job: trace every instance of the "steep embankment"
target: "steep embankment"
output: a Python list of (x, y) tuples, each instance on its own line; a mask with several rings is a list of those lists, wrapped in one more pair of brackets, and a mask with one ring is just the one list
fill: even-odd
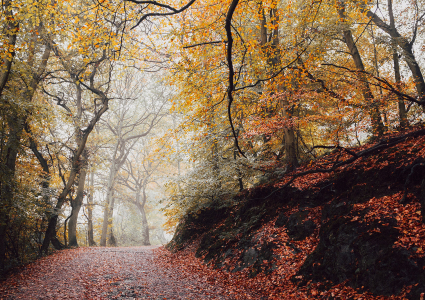
[(423, 127), (411, 132), (390, 137), (376, 144), (353, 149), (334, 149), (332, 153), (280, 179), (241, 193), (233, 207), (220, 207), (220, 202), (211, 208), (186, 216), (168, 247), (176, 252), (176, 257), (195, 252), (197, 256), (229, 276), (271, 299), (356, 299), (361, 297), (369, 299), (407, 298), (418, 300), (425, 289), (425, 140)]

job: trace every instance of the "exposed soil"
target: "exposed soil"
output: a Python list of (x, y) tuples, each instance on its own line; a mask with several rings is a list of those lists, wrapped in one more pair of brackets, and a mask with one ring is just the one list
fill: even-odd
[(48, 257), (41, 259), (18, 270), (5, 281), (0, 283), (0, 299), (232, 299), (217, 282), (212, 283), (201, 277), (197, 273), (187, 272), (184, 265), (177, 263), (173, 265), (163, 264), (159, 257), (162, 249), (154, 246), (143, 246), (145, 247), (109, 248), (82, 248), (59, 251)]

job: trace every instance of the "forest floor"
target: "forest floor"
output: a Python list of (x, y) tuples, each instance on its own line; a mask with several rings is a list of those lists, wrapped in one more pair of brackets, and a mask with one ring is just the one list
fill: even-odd
[(143, 246), (145, 247), (85, 248), (69, 249), (55, 252), (54, 254), (27, 265), (17, 270), (4, 281), (0, 283), (0, 299), (233, 299), (225, 287), (210, 277), (202, 275), (199, 269), (203, 268), (199, 262), (193, 262), (171, 261), (167, 251), (163, 247), (153, 246)]

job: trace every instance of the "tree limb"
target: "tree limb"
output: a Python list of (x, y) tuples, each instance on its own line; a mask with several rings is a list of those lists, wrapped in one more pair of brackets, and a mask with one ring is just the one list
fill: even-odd
[(228, 116), (231, 128), (235, 141), (235, 145), (239, 153), (244, 157), (246, 157), (242, 150), (240, 148), (234, 126), (231, 114), (231, 106), (234, 99), (232, 94), (235, 89), (234, 80), (234, 75), (235, 75), (232, 58), (233, 39), (231, 30), (232, 26), (231, 24), (232, 18), (239, 0), (233, 0), (229, 8), (228, 12), (226, 16), (225, 24), (225, 28), (228, 42), (226, 51), (227, 49), (226, 57), (228, 65), (228, 86), (227, 90), (228, 102)]
[(205, 42), (192, 45), (182, 47), (184, 48), (182, 49), (187, 49), (199, 46), (205, 45), (209, 45), (218, 44), (227, 43), (227, 41), (213, 41), (211, 42)]
[(159, 13), (148, 13), (142, 16), (136, 24), (130, 29), (133, 29), (137, 27), (146, 19), (150, 17), (161, 16), (168, 16), (176, 14), (182, 12), (191, 6), (196, 0), (191, 0), (189, 3), (182, 7), (178, 9), (172, 7), (155, 1), (144, 1), (130, 0), (126, 0), (124, 1), (132, 2), (138, 4), (150, 4), (158, 7), (165, 8), (169, 10), (169, 12)]

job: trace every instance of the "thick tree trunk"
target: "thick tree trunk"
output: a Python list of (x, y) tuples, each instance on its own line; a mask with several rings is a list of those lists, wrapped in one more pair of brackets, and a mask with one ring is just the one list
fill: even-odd
[(115, 145), (110, 168), (109, 173), (107, 185), (107, 190), (105, 203), (103, 219), (101, 237), (100, 242), (100, 246), (106, 246), (108, 229), (108, 224), (112, 223), (112, 220), (108, 220), (110, 215), (112, 218), (113, 208), (111, 208), (111, 204), (113, 200), (114, 188), (115, 178), (119, 168), (117, 160), (117, 155), (119, 148), (120, 144), (121, 132), (121, 122), (118, 127), (118, 138)]
[[(72, 165), (71, 171), (66, 185), (63, 189), (54, 208), (54, 210), (51, 214), (49, 218), (48, 225), (46, 230), (45, 235), (41, 249), (42, 253), (48, 254), (48, 249), (51, 241), (56, 235), (56, 227), (58, 219), (58, 214), (63, 205), (76, 177), (78, 170), (78, 166), (79, 156), (75, 156)], [(84, 148), (85, 144), (79, 146)], [(53, 246), (56, 247), (54, 243)]]
[[(21, 147), (20, 142), (24, 127), (27, 112), (13, 111), (14, 103), (10, 103), (11, 109), (6, 117), (9, 130), (6, 145), (1, 144), (0, 187), (0, 269), (4, 270), (4, 263), (6, 252), (6, 237), (9, 218), (9, 209), (14, 197), (15, 182), (15, 165), (19, 147)], [(11, 0), (7, 0), (2, 3), (2, 12), (5, 16), (6, 23), (2, 30), (3, 40), (2, 48), (7, 54), (2, 61), (2, 67), (0, 71), (0, 97), (2, 96), (10, 76), (15, 55), (15, 49), (19, 27), (19, 23), (15, 18), (12, 8), (18, 4)], [(27, 103), (31, 101), (41, 76), (45, 69), (51, 51), (46, 47), (39, 68), (29, 84), (30, 89), (27, 89), (26, 98)]]
[(64, 248), (64, 246), (59, 240), (56, 236), (54, 236), (51, 241), (52, 245), (56, 248), (54, 249), (60, 250)]
[(9, 223), (9, 211), (13, 201), (15, 186), (15, 182), (16, 162), (23, 130), (24, 127), (23, 120), (17, 116), (12, 115), (7, 119), (9, 131), (8, 139), (3, 151), (2, 163), (4, 162), (1, 167), (0, 198), (0, 270), (4, 270), (4, 266), (7, 244), (7, 230)]
[(69, 221), (68, 237), (69, 241), (69, 246), (72, 247), (78, 247), (77, 234), (77, 223), (79, 212), (81, 208), (83, 202), (84, 196), (84, 190), (87, 170), (84, 167), (80, 172), (78, 185), (77, 192), (75, 199), (72, 201), (74, 202), (72, 206), (72, 215)]
[(112, 220), (110, 220), (110, 215), (112, 218), (113, 210), (113, 206), (114, 182), (116, 173), (115, 170), (115, 160), (113, 160), (112, 163), (108, 180), (107, 191), (103, 217), (102, 230), (100, 244), (100, 246), (106, 246), (108, 229), (108, 224), (111, 224)]
[[(41, 253), (45, 253), (46, 255), (48, 254), (48, 250), (50, 243), (52, 240), (56, 235), (56, 227), (58, 216), (57, 214), (52, 214), (54, 215), (50, 216), (45, 234), (45, 235), (41, 249)], [(62, 204), (65, 200), (61, 200)], [(57, 249), (54, 243), (53, 246)]]
[(4, 272), (5, 267), (5, 263), (6, 245), (6, 235), (7, 225), (9, 221), (8, 215), (2, 212), (1, 211), (0, 220), (1, 224), (0, 225), (0, 274)]

